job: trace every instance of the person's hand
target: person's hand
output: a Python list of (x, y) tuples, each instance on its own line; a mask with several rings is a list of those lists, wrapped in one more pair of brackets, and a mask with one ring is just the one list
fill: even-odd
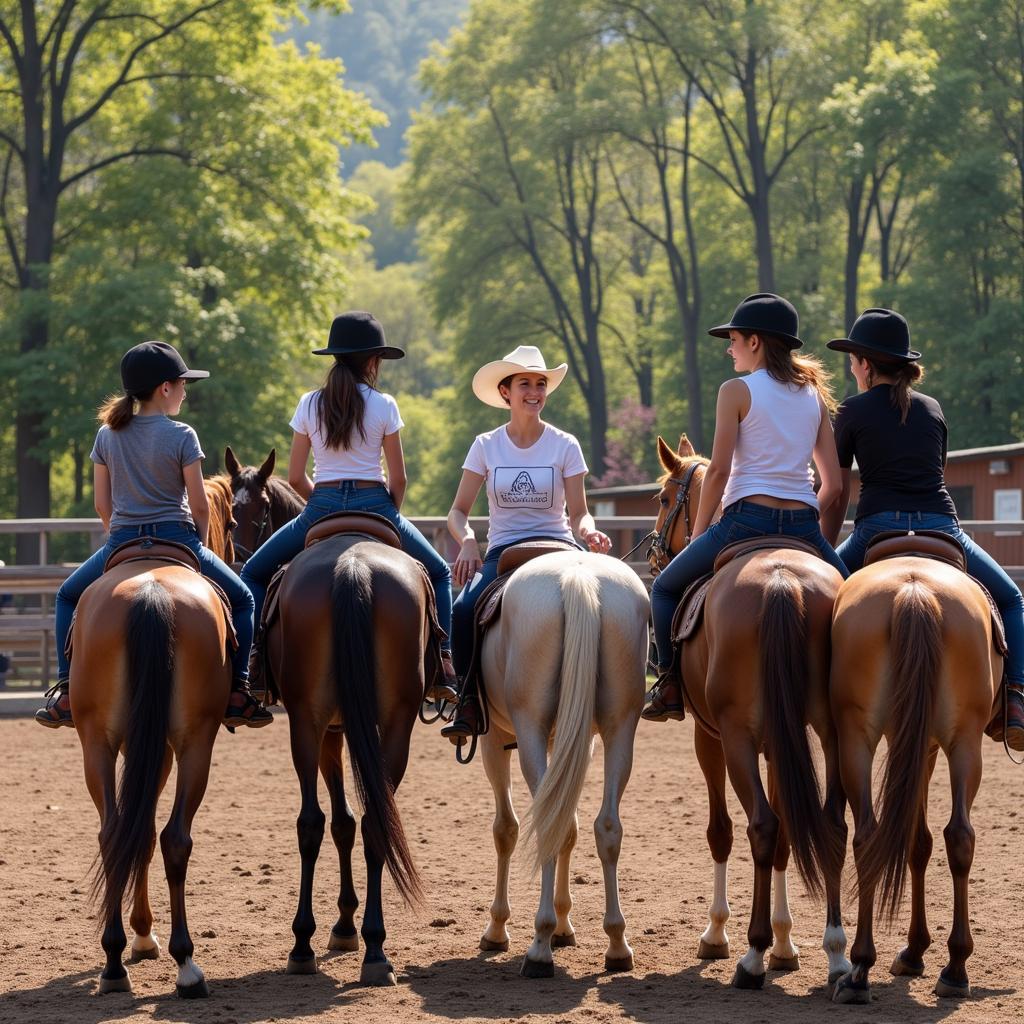
[(478, 542), (475, 538), (469, 538), (463, 542), (458, 555), (452, 567), (453, 582), (460, 586), (465, 586), (482, 566)]
[(593, 530), (581, 531), (580, 536), (581, 540), (587, 545), (592, 552), (606, 554), (610, 552), (612, 544), (611, 540), (603, 531)]

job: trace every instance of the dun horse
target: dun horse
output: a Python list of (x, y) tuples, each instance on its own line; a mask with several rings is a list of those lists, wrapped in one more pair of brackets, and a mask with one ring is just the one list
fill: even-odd
[[(714, 577), (707, 594), (702, 623), (682, 647), (681, 662), (687, 705), (695, 721), (695, 750), (707, 784), (710, 810), (707, 838), (715, 866), (710, 921), (698, 944), (701, 958), (729, 957), (727, 867), (734, 834), (725, 799), (726, 773), (746, 813), (754, 868), (754, 888), (748, 936), (749, 950), (737, 964), (732, 985), (743, 988), (762, 988), (765, 975), (764, 954), (775, 940), (767, 968), (790, 971), (799, 968), (798, 950), (792, 942), (786, 873), (791, 849), (799, 872), (812, 892), (819, 892), (824, 873), (828, 909), (824, 943), (831, 982), (850, 969), (841, 917), (838, 872), (825, 869), (842, 862), (846, 832), (836, 744), (828, 704), (829, 634), (834, 599), (842, 581), (838, 572), (818, 556), (792, 549), (760, 550), (735, 556)], [(707, 460), (696, 455), (684, 433), (676, 453), (659, 436), (658, 451), (664, 470), (651, 569), (659, 569), (687, 543)], [(821, 739), (826, 759), (826, 796), (823, 810), (806, 730), (808, 722)], [(768, 795), (764, 792), (759, 771), (759, 754), (767, 757)]]
[(647, 641), (648, 599), (636, 573), (607, 556), (566, 550), (537, 558), (516, 570), (505, 589), (501, 619), (484, 637), (482, 666), (491, 727), (481, 740), (485, 769), (494, 792), (496, 808), (493, 831), (498, 860), (496, 892), (480, 947), (486, 950), (508, 949), (508, 871), (520, 828), (511, 802), (510, 745), (517, 743), (522, 771), (533, 796), (529, 825), (536, 839), (535, 865), (541, 869), (541, 898), (535, 921), (535, 934), (521, 969), (526, 977), (546, 977), (554, 975), (552, 947), (576, 944), (570, 918), (569, 861), (577, 836), (576, 810), (591, 753), (594, 733), (600, 734), (604, 748), (604, 797), (594, 828), (604, 876), (606, 903), (604, 928), (609, 938), (605, 961), (608, 970), (630, 970), (634, 962), (618, 900), (617, 862), (623, 836), (618, 806), (631, 771), (634, 735), (642, 708)]
[[(86, 784), (100, 814), (99, 859), (93, 895), (101, 895), (102, 944), (107, 960), (100, 979), (100, 992), (131, 991), (131, 981), (121, 959), (127, 941), (122, 919), (122, 901), (131, 890), (132, 959), (155, 959), (160, 955), (148, 893), (148, 871), (155, 845), (155, 807), (175, 757), (178, 763), (174, 804), (160, 840), (171, 901), (170, 953), (178, 964), (177, 993), (185, 998), (209, 995), (203, 973), (193, 960), (194, 948), (186, 922), (185, 881), (192, 844), (191, 825), (206, 790), (212, 749), (230, 692), (229, 617), (216, 591), (197, 571), (167, 561), (133, 560), (114, 567), (86, 589), (78, 605), (73, 636), (70, 695), (74, 720), (83, 750)], [(230, 520), (230, 502), (217, 505), (222, 522)], [(114, 780), (119, 749), (124, 756), (119, 782)]]
[[(931, 942), (925, 918), (924, 878), (933, 843), (927, 820), (927, 788), (940, 747), (948, 758), (953, 811), (944, 832), (948, 863), (953, 879), (953, 921), (948, 941), (949, 959), (934, 988), (939, 996), (967, 996), (970, 991), (965, 962), (973, 949), (969, 920), (968, 886), (976, 839), (969, 814), (982, 777), (982, 737), (1002, 675), (1002, 659), (993, 646), (990, 608), (983, 593), (961, 570), (937, 560), (898, 556), (865, 566), (842, 585), (835, 607), (831, 693), (839, 740), (843, 781), (855, 818), (854, 848), (859, 894), (857, 934), (852, 948), (853, 972), (839, 981), (834, 998), (839, 1002), (870, 1002), (868, 973), (877, 959), (873, 936), (874, 897), (881, 884), (880, 907), (891, 919), (902, 898), (908, 864), (912, 881), (912, 911), (907, 944), (890, 967), (894, 975), (922, 975), (924, 954)], [(872, 770), (875, 751), (883, 734), (890, 744), (876, 819), (872, 797)]]

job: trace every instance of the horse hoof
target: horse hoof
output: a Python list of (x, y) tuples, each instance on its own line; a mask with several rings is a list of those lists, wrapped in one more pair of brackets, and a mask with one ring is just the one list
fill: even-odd
[(752, 990), (759, 990), (763, 988), (765, 980), (765, 974), (753, 974), (747, 971), (741, 964), (737, 964), (735, 972), (731, 983), (733, 988)]
[(331, 951), (344, 952), (353, 952), (358, 950), (359, 946), (359, 939), (358, 934), (354, 930), (351, 935), (340, 934), (332, 930), (329, 937), (328, 948)]
[(945, 998), (968, 998), (971, 994), (970, 985), (966, 981), (962, 983), (956, 982), (949, 979), (941, 973), (933, 991), (937, 996)]
[(610, 973), (619, 973), (632, 971), (634, 967), (634, 960), (631, 954), (625, 957), (615, 958), (605, 956), (605, 970)]
[(698, 959), (727, 959), (730, 954), (730, 948), (728, 942), (720, 944), (714, 944), (701, 939), (699, 943), (698, 954)]
[(133, 992), (130, 976), (126, 970), (122, 976), (115, 978), (106, 978), (101, 975), (99, 982), (99, 994), (107, 994), (115, 992)]
[(202, 979), (190, 985), (184, 986), (180, 985), (176, 986), (176, 991), (179, 998), (188, 999), (208, 998), (210, 994), (206, 979)]
[(854, 982), (851, 974), (844, 974), (837, 980), (832, 997), (832, 1001), (838, 1004), (849, 1004), (864, 1005), (869, 1004), (871, 1000), (869, 983), (867, 981), (861, 982)]
[(485, 935), (480, 940), (479, 945), (480, 951), (491, 952), (507, 952), (509, 949), (509, 939), (499, 940), (501, 941), (488, 939)]
[(553, 961), (536, 961), (528, 958), (524, 958), (520, 973), (522, 977), (534, 979), (539, 978), (550, 978), (554, 976), (554, 965)]
[(159, 944), (154, 941), (149, 945), (136, 945), (139, 941), (137, 938), (133, 943), (131, 950), (131, 955), (130, 959), (132, 963), (147, 960), (159, 960), (161, 953)]
[(309, 975), (317, 973), (317, 965), (315, 955), (307, 957), (300, 958), (290, 955), (288, 958), (286, 970), (287, 974), (302, 975)]
[(890, 973), (894, 976), (905, 976), (918, 977), (922, 975), (924, 971), (924, 963), (923, 959), (916, 959), (912, 958), (908, 955), (906, 950), (902, 950), (895, 958), (890, 968)]
[(576, 947), (576, 937), (574, 931), (563, 935), (556, 934), (552, 935), (551, 943), (552, 947), (560, 948), (561, 947)]
[(799, 955), (792, 957), (780, 957), (770, 953), (768, 966), (768, 970), (772, 971), (791, 972), (796, 971), (800, 969), (800, 962)]
[(386, 961), (365, 963), (361, 967), (360, 983), (364, 985), (379, 987), (397, 986), (397, 980), (392, 963)]

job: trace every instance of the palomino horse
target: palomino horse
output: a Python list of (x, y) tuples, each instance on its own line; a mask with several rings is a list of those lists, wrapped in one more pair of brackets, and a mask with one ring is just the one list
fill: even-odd
[(292, 926), (296, 941), (287, 961), (289, 973), (316, 973), (317, 966), (310, 940), (315, 930), (312, 902), (313, 876), (326, 822), (317, 797), (317, 766), (327, 783), (332, 809), (331, 831), (341, 863), (340, 915), (330, 934), (330, 950), (358, 950), (354, 916), (358, 903), (353, 883), (351, 859), (356, 823), (345, 796), (342, 765), (342, 744), (347, 738), (355, 783), (363, 807), (362, 832), (367, 874), (366, 907), (361, 931), (366, 947), (360, 981), (376, 985), (395, 984), (395, 971), (383, 952), (385, 933), (381, 896), (382, 871), (385, 863), (402, 896), (409, 902), (420, 898), (420, 883), (401, 824), (394, 794), (406, 770), (411, 732), (424, 694), (425, 676), (437, 670), (431, 659), (430, 584), (418, 563), (404, 552), (354, 532), (333, 535), (306, 548), (291, 562), (281, 583), (279, 612), (266, 633), (267, 656), (289, 717), (292, 756), (302, 795), (297, 830), (302, 865), (298, 909)]
[(227, 446), (225, 452), (225, 465), (233, 498), (234, 517), (237, 521), (234, 537), (234, 547), (243, 562), (280, 527), (292, 520), (304, 510), (305, 502), (283, 478), (272, 476), (277, 452), (273, 448), (260, 468), (241, 465), (231, 448)]
[[(792, 943), (786, 872), (791, 849), (799, 872), (812, 892), (819, 892), (824, 874), (828, 909), (824, 943), (831, 982), (850, 969), (841, 917), (839, 878), (832, 865), (841, 867), (845, 841), (845, 801), (840, 782), (837, 748), (828, 705), (829, 635), (833, 605), (842, 580), (838, 572), (821, 558), (801, 550), (759, 550), (735, 556), (716, 574), (707, 593), (703, 621), (681, 650), (687, 705), (695, 720), (695, 750), (708, 787), (710, 817), (706, 835), (714, 862), (714, 894), (707, 927), (699, 941), (700, 958), (724, 958), (729, 955), (727, 873), (733, 833), (725, 798), (726, 772), (746, 814), (754, 868), (754, 888), (748, 936), (749, 950), (737, 964), (733, 986), (760, 989), (765, 977), (764, 954), (775, 938), (768, 969), (794, 970), (799, 967), (798, 949)], [(659, 458), (665, 470), (651, 561), (656, 572), (688, 542), (707, 460), (696, 455), (684, 433), (676, 453), (658, 437)], [(808, 722), (820, 737), (826, 757), (826, 795), (823, 809), (806, 730)], [(763, 751), (768, 762), (768, 794), (763, 790), (758, 757)]]
[(207, 547), (228, 565), (234, 564), (235, 554), (233, 535), (236, 524), (232, 514), (233, 496), (229, 479), (226, 475), (220, 474), (203, 480), (210, 514)]
[[(87, 588), (77, 607), (70, 689), (72, 712), (83, 750), (86, 784), (101, 816), (99, 865), (93, 892), (102, 893), (103, 946), (107, 959), (100, 980), (100, 992), (131, 991), (131, 981), (120, 959), (127, 942), (122, 920), (122, 899), (132, 890), (133, 959), (158, 958), (159, 952), (148, 895), (148, 871), (155, 844), (155, 805), (176, 757), (177, 775), (174, 805), (160, 838), (171, 901), (170, 953), (178, 964), (177, 991), (183, 998), (209, 995), (203, 973), (192, 960), (194, 949), (185, 918), (185, 879), (192, 843), (190, 828), (206, 789), (212, 749), (230, 692), (229, 624), (219, 596), (197, 571), (171, 563), (145, 559), (116, 566)], [(125, 754), (119, 782), (115, 786), (115, 767), (119, 748)]]
[[(927, 821), (927, 791), (939, 748), (947, 755), (952, 795), (952, 813), (944, 832), (948, 863), (953, 879), (953, 921), (948, 941), (949, 959), (934, 988), (939, 996), (969, 996), (966, 961), (973, 949), (968, 910), (969, 873), (976, 843), (969, 815), (982, 775), (982, 737), (1002, 675), (1002, 660), (993, 645), (990, 609), (984, 594), (962, 571), (937, 560), (900, 556), (867, 565), (843, 584), (836, 603), (832, 637), (831, 701), (838, 731), (843, 783), (855, 817), (854, 849), (859, 895), (857, 931), (852, 950), (853, 972), (839, 981), (834, 997), (839, 1002), (867, 1003), (870, 999), (868, 974), (877, 957), (872, 932), (875, 889), (881, 883), (880, 908), (891, 919), (902, 899), (908, 863), (912, 880), (912, 911), (907, 944), (891, 965), (893, 975), (921, 975), (930, 938), (925, 918), (924, 877), (933, 844)], [(872, 801), (872, 770), (875, 751), (883, 734), (889, 747), (877, 818)]]
[(604, 798), (594, 828), (605, 881), (606, 907), (604, 927), (609, 939), (605, 963), (608, 970), (630, 970), (634, 962), (618, 900), (617, 863), (622, 837), (618, 806), (632, 767), (634, 735), (643, 703), (649, 603), (643, 586), (634, 572), (606, 555), (569, 551), (543, 555), (517, 569), (505, 589), (501, 619), (485, 636), (481, 664), (490, 712), (490, 730), (481, 738), (485, 771), (494, 791), (496, 810), (493, 833), (498, 859), (496, 892), (480, 947), (486, 950), (508, 950), (508, 870), (520, 828), (511, 802), (510, 749), (517, 742), (522, 770), (533, 797), (529, 826), (536, 839), (535, 865), (541, 868), (541, 900), (535, 920), (535, 934), (521, 969), (525, 977), (546, 977), (554, 975), (552, 947), (576, 944), (570, 919), (569, 861), (577, 836), (576, 812), (596, 731), (604, 745)]

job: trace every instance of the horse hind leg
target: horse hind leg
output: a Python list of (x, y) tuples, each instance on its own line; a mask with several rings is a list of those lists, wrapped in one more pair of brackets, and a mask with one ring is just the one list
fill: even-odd
[(709, 910), (709, 921), (699, 940), (698, 957), (702, 959), (724, 959), (729, 957), (729, 938), (725, 927), (731, 915), (728, 900), (728, 864), (733, 842), (733, 827), (726, 802), (726, 772), (724, 755), (720, 741), (709, 734), (698, 724), (695, 728), (695, 751), (707, 784), (709, 804), (709, 819), (706, 836), (714, 865), (713, 897)]
[[(130, 925), (134, 933), (131, 948), (131, 962), (159, 959), (161, 950), (158, 937), (152, 929), (153, 917), (148, 891), (149, 873), (157, 838), (154, 833), (148, 861), (138, 880), (135, 891), (130, 918)], [(173, 756), (169, 746), (166, 752), (160, 780), (160, 790), (162, 791), (170, 772)]]
[(778, 971), (794, 971), (800, 968), (799, 951), (792, 941), (793, 920), (788, 899), (787, 869), (791, 850), (784, 823), (778, 808), (777, 782), (772, 764), (769, 761), (767, 774), (768, 778), (769, 801), (780, 821), (773, 863), (772, 880), (772, 902), (771, 919), (774, 941), (767, 969)]
[(480, 949), (484, 951), (508, 951), (510, 937), (506, 926), (510, 916), (509, 889), (510, 862), (519, 837), (519, 824), (512, 804), (510, 770), (511, 751), (504, 748), (515, 739), (510, 734), (502, 733), (494, 725), (482, 739), (482, 756), (486, 774), (494, 792), (495, 814), (492, 829), (497, 858), (495, 894), (490, 910), (490, 919), (480, 942)]
[(329, 935), (328, 950), (340, 952), (353, 952), (359, 949), (359, 940), (355, 922), (355, 914), (358, 908), (358, 898), (355, 891), (352, 868), (352, 858), (356, 829), (356, 821), (345, 795), (342, 761), (343, 733), (329, 730), (324, 736), (320, 757), (320, 769), (329, 792), (332, 811), (330, 830), (338, 853), (340, 870), (339, 917)]
[(833, 729), (821, 738), (825, 756), (826, 788), (823, 812), (831, 831), (832, 841), (823, 873), (824, 877), (827, 915), (822, 945), (828, 960), (828, 982), (831, 987), (842, 975), (852, 972), (852, 963), (846, 958), (847, 938), (842, 920), (841, 899), (842, 873), (845, 859), (848, 831), (845, 819), (846, 799), (840, 776), (838, 742)]

